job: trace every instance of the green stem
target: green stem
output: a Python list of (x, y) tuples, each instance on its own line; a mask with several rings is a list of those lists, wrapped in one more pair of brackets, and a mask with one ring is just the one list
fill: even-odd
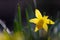
[(18, 3), (18, 13), (16, 18), (14, 22), (14, 27), (15, 25), (14, 30), (15, 31), (21, 31), (22, 29), (22, 20), (21, 22), (22, 18), (21, 20), (21, 14), (20, 5)]
[(27, 10), (26, 9), (26, 13), (27, 25), (29, 29), (30, 33), (30, 40), (32, 40), (31, 33), (31, 29), (29, 21), (29, 18)]

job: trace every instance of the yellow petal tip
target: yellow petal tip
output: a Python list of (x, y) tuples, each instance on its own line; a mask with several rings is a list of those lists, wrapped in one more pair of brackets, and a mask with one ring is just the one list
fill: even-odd
[(51, 21), (51, 24), (55, 24), (55, 22)]
[(34, 31), (35, 32), (37, 32), (39, 29), (36, 27)]

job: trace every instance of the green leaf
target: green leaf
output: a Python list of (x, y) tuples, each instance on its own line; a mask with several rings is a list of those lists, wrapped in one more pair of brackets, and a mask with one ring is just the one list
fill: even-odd
[(22, 23), (21, 19), (22, 21), (21, 14), (20, 5), (18, 3), (18, 11), (17, 16), (14, 22), (14, 27), (15, 25), (14, 30), (15, 31), (21, 31), (22, 29)]

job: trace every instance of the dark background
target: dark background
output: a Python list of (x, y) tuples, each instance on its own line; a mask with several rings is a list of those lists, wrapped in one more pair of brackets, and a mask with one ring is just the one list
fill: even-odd
[(0, 19), (4, 21), (9, 29), (12, 30), (13, 28), (13, 23), (14, 17), (17, 12), (17, 4), (18, 0), (0, 0)]

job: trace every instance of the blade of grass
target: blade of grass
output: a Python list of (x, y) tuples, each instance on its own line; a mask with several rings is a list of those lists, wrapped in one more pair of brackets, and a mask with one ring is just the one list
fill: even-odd
[(26, 9), (26, 13), (27, 25), (30, 31), (31, 31), (31, 29), (29, 21), (28, 11)]
[(18, 20), (20, 27), (21, 30), (22, 28), (22, 21), (21, 14), (20, 5), (18, 5)]
[(31, 31), (31, 29), (29, 21), (28, 11), (26, 9), (26, 13), (27, 25), (29, 29), (30, 33), (30, 38), (28, 39), (32, 40)]
[(14, 22), (15, 27), (14, 30), (15, 31), (21, 31), (22, 29), (22, 23), (21, 19), (22, 21), (21, 14), (20, 5), (18, 3), (18, 8), (17, 12), (18, 10), (17, 16)]
[(15, 19), (14, 24), (14, 32), (19, 31), (20, 30), (19, 25), (19, 24)]

